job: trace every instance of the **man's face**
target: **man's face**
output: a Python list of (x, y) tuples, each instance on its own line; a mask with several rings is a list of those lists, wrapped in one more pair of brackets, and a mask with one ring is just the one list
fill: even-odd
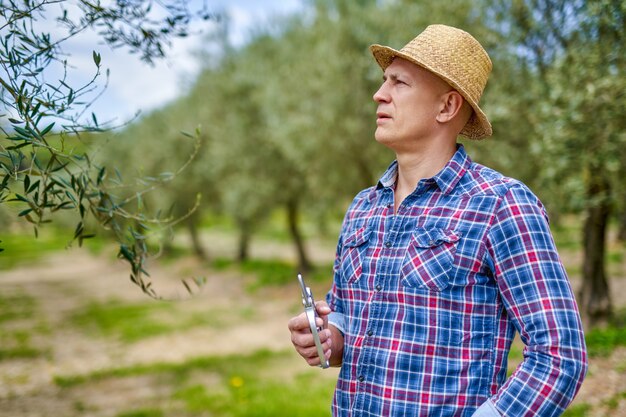
[(426, 70), (404, 59), (396, 58), (386, 69), (383, 76), (384, 82), (373, 97), (378, 105), (375, 137), (378, 142), (387, 146), (396, 151), (409, 149), (422, 139), (432, 137), (438, 124), (436, 118), (441, 108), (443, 95), (452, 89), (443, 80)]

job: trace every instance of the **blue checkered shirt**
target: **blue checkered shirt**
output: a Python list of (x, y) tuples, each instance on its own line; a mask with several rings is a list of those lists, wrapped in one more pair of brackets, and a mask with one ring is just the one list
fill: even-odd
[[(394, 214), (393, 207), (397, 164), (393, 163), (375, 186), (358, 193), (347, 212), (338, 243), (333, 285), (326, 298), (332, 310), (330, 321), (344, 334), (343, 360), (332, 404), (333, 416), (472, 416), (480, 406), (477, 415), (528, 416), (558, 416), (564, 411), (578, 390), (587, 369), (587, 359), (580, 317), (568, 278), (555, 248), (544, 207), (525, 185), (471, 161), (460, 145), (454, 156), (436, 176), (420, 181)], [(511, 376), (507, 378), (507, 356), (516, 331), (524, 344), (524, 359)]]

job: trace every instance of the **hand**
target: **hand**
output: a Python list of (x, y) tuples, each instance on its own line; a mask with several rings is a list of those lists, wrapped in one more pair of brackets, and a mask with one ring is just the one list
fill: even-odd
[[(307, 362), (310, 366), (317, 366), (321, 364), (306, 315), (304, 312), (289, 321), (288, 326), (291, 333), (291, 340), (296, 350)], [(331, 331), (328, 327), (328, 319), (331, 309), (325, 301), (318, 301), (316, 304), (316, 310), (319, 317), (316, 318), (316, 325), (324, 329), (319, 332), (319, 337), (327, 360), (330, 360), (332, 353), (332, 335)]]

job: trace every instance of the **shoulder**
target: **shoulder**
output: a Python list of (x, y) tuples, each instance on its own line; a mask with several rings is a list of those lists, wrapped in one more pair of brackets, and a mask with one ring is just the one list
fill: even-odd
[(493, 195), (504, 198), (508, 195), (518, 195), (522, 198), (527, 198), (538, 201), (538, 199), (529, 188), (521, 181), (514, 178), (508, 177), (493, 169), (477, 163), (472, 162), (460, 184), (462, 192), (472, 195), (480, 194), (487, 195)]
[(544, 206), (540, 200), (527, 185), (521, 181), (514, 178), (508, 177), (495, 170), (476, 163), (472, 163), (459, 185), (460, 193), (470, 198), (483, 197), (493, 198), (497, 199), (496, 207), (498, 212), (505, 215), (514, 216), (520, 215), (523, 216), (530, 214), (535, 215), (539, 215), (547, 219), (547, 214)]

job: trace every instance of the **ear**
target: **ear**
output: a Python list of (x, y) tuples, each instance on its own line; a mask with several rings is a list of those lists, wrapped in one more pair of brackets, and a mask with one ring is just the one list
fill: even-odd
[(441, 123), (446, 123), (450, 121), (456, 117), (461, 111), (464, 102), (464, 98), (456, 90), (452, 90), (442, 95), (439, 111), (437, 115), (436, 120)]

